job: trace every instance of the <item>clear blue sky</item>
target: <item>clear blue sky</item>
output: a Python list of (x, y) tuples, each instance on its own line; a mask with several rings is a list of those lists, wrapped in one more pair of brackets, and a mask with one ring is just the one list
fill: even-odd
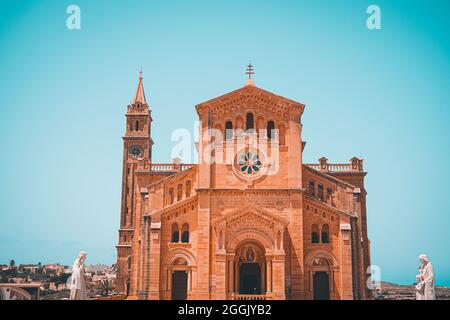
[[(245, 83), (244, 69), (250, 59), (255, 66), (257, 86), (306, 104), (303, 120), (303, 137), (308, 143), (304, 155), (305, 162), (314, 162), (323, 155), (333, 162), (346, 162), (353, 156), (364, 157), (367, 176), (369, 231), (373, 264), (380, 265), (384, 280), (408, 284), (414, 282), (420, 253), (428, 253), (436, 268), (437, 283), (450, 285), (450, 213), (448, 208), (449, 174), (450, 26), (448, 1), (241, 1), (124, 1), (114, 0), (30, 1), (2, 0), (0, 4), (0, 148), (0, 263), (7, 263), (11, 257), (20, 263), (41, 261), (71, 263), (81, 249), (88, 251), (88, 263), (111, 263), (115, 262), (120, 199), (122, 142), (126, 106), (134, 94), (139, 68), (143, 68), (146, 94), (153, 111), (154, 162), (170, 162), (171, 132), (180, 127), (193, 131), (196, 119), (195, 104), (240, 87)], [(366, 28), (366, 7), (374, 3), (381, 7), (383, 30), (371, 31)], [(81, 7), (82, 30), (72, 32), (66, 28), (66, 7), (75, 3)]]

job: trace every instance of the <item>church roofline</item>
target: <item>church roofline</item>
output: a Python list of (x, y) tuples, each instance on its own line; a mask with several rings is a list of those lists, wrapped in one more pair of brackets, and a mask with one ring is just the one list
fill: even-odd
[(240, 88), (211, 99), (201, 103), (197, 104), (196, 107), (197, 112), (204, 108), (209, 106), (214, 103), (218, 103), (222, 100), (227, 99), (242, 92), (257, 93), (263, 94), (269, 96), (273, 99), (280, 100), (284, 101), (286, 103), (290, 106), (299, 108), (303, 113), (305, 105), (301, 103), (284, 97), (252, 85), (252, 86), (247, 85)]
[[(171, 180), (172, 179), (182, 179), (184, 175), (185, 176), (192, 173), (191, 170), (196, 170), (197, 166), (198, 165), (192, 165), (192, 167), (186, 170), (184, 170), (179, 172), (173, 171), (175, 172), (163, 172), (143, 171), (136, 171), (136, 174), (159, 174), (163, 173), (164, 174), (170, 174), (170, 175), (162, 179), (152, 183), (147, 186), (147, 188), (156, 188), (158, 185), (163, 184)], [(169, 165), (173, 165), (173, 163), (171, 164), (166, 164)]]
[(196, 189), (198, 193), (203, 192), (213, 192), (215, 193), (220, 192), (218, 193), (225, 192), (235, 192), (248, 193), (269, 192), (284, 192), (301, 193), (306, 191), (306, 189), (304, 188), (257, 188), (253, 189), (233, 188), (204, 188), (200, 189)]
[(357, 215), (352, 213), (351, 212), (342, 210), (332, 206), (317, 199), (306, 194), (305, 195), (305, 199), (312, 201), (325, 207), (330, 210), (335, 211), (340, 214), (350, 217), (357, 217)]
[(355, 188), (357, 187), (347, 182), (337, 178), (331, 175), (314, 169), (310, 167), (305, 164), (301, 165), (306, 169), (314, 174), (316, 174), (326, 179), (331, 180), (336, 183), (342, 184), (347, 186), (351, 188)]

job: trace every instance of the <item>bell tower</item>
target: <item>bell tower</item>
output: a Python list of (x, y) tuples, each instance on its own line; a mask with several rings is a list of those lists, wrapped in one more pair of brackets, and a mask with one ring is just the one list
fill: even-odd
[(120, 218), (119, 241), (117, 248), (118, 252), (117, 274), (118, 278), (117, 281), (118, 291), (124, 293), (128, 291), (128, 287), (131, 265), (131, 258), (132, 252), (131, 247), (133, 238), (135, 223), (134, 211), (135, 177), (134, 173), (137, 168), (139, 161), (147, 161), (151, 164), (153, 141), (151, 137), (151, 126), (152, 120), (150, 108), (146, 100), (143, 84), (142, 70), (139, 76), (138, 86), (135, 95), (131, 103), (127, 106), (125, 135), (123, 138), (123, 156), (122, 179), (121, 213)]

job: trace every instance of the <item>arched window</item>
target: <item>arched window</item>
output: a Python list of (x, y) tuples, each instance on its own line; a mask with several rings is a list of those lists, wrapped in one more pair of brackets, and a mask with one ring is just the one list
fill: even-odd
[(183, 189), (182, 191), (183, 187), (182, 184), (179, 184), (177, 187), (177, 200), (178, 202), (182, 200), (183, 194)]
[(254, 118), (252, 113), (248, 113), (246, 117), (246, 128), (247, 132), (253, 132), (254, 128)]
[(322, 241), (322, 243), (326, 244), (330, 243), (329, 234), (329, 228), (328, 224), (324, 224), (322, 227), (321, 237)]
[(323, 184), (318, 184), (318, 198), (322, 201), (324, 201), (324, 188)]
[(189, 179), (186, 183), (186, 198), (189, 198), (191, 195), (192, 183)]
[(131, 257), (130, 255), (127, 259), (127, 266), (128, 270), (131, 270), (132, 262)]
[(314, 244), (316, 244), (320, 243), (319, 229), (317, 225), (315, 223), (313, 226), (312, 224), (311, 235), (311, 242)]
[(189, 243), (189, 226), (188, 224), (184, 224), (182, 228), (181, 242), (184, 243)]
[(136, 121), (135, 124), (135, 131), (139, 131), (139, 121)]
[(315, 196), (315, 182), (312, 180), (310, 180), (309, 183), (309, 193), (311, 196)]
[(174, 190), (175, 189), (171, 188), (169, 190), (169, 203), (171, 206), (174, 202)]
[(327, 199), (326, 199), (328, 203), (332, 198), (333, 192), (333, 189), (330, 187), (328, 188), (327, 189)]
[(179, 230), (178, 223), (177, 225), (176, 223), (172, 225), (172, 233), (171, 242), (174, 243), (178, 243), (180, 239), (179, 234)]
[(267, 125), (267, 135), (268, 139), (273, 139), (275, 136), (275, 123), (273, 121), (269, 121)]
[(233, 125), (231, 121), (227, 121), (225, 127), (225, 134), (226, 140), (231, 140), (233, 137)]

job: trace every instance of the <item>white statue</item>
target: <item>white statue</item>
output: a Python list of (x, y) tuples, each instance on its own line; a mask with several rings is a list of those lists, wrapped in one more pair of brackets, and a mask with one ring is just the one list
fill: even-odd
[(86, 252), (82, 251), (74, 262), (72, 270), (70, 285), (70, 300), (87, 300), (86, 291), (86, 285), (85, 274), (84, 261), (86, 260), (87, 254)]
[(423, 300), (423, 291), (424, 287), (423, 286), (419, 286), (419, 284), (421, 281), (421, 273), (422, 271), (420, 267), (419, 269), (419, 273), (416, 277), (416, 288), (415, 286), (416, 294), (416, 300)]
[(417, 300), (435, 300), (434, 279), (434, 270), (432, 265), (428, 258), (425, 254), (419, 255), (419, 259), (422, 265), (422, 268), (419, 275), (416, 277), (417, 281), (416, 290)]

